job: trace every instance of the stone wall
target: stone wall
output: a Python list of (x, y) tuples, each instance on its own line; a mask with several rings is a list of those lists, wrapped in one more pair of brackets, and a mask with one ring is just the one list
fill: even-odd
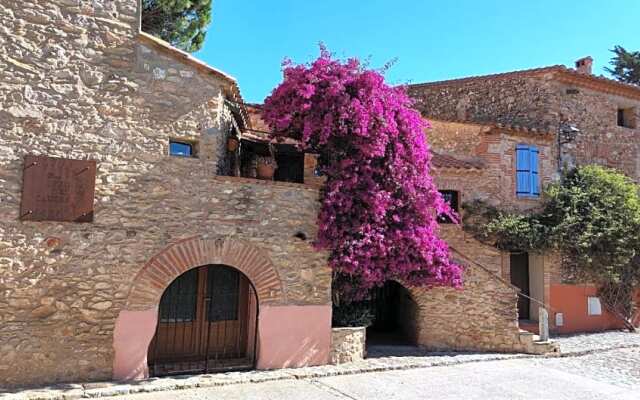
[[(464, 276), (464, 289), (460, 291), (445, 289), (435, 289), (431, 291), (417, 291), (414, 297), (419, 306), (418, 343), (438, 349), (453, 347), (468, 350), (531, 351), (529, 344), (522, 341), (518, 331), (517, 303), (517, 290), (510, 286), (510, 258), (508, 252), (502, 252), (491, 246), (479, 242), (459, 226), (451, 224), (441, 224), (440, 231), (455, 255), (462, 258), (462, 264), (468, 266)], [(540, 152), (540, 179), (543, 186), (557, 178), (555, 171), (557, 155), (555, 151), (553, 136), (532, 132), (520, 132), (489, 125), (439, 121), (435, 120), (428, 136), (435, 150), (459, 156), (479, 158), (483, 167), (474, 169), (456, 168), (440, 168), (435, 170), (436, 182), (440, 190), (454, 190), (459, 192), (459, 203), (463, 204), (478, 199), (503, 209), (526, 210), (540, 206), (540, 198), (517, 197), (515, 188), (516, 184), (515, 151), (516, 145), (522, 143), (536, 145)], [(549, 281), (538, 282), (546, 288), (538, 300), (549, 301)], [(448, 337), (447, 332), (456, 332)]]
[(366, 352), (366, 327), (341, 327), (341, 328), (332, 328), (331, 363), (335, 365), (363, 360)]
[(483, 167), (478, 169), (458, 168), (439, 168), (434, 171), (437, 185), (440, 190), (457, 190), (460, 194), (460, 204), (478, 199), (498, 207), (514, 209), (529, 209), (540, 204), (540, 198), (520, 197), (516, 196), (516, 170), (515, 149), (518, 144), (536, 145), (540, 155), (540, 182), (543, 187), (556, 179), (557, 153), (554, 146), (554, 137), (547, 135), (503, 130), (491, 126), (433, 121), (433, 128), (428, 131), (428, 140), (435, 151), (480, 160)]
[[(534, 74), (521, 73), (464, 79), (409, 87), (410, 94), (416, 99), (418, 107), (424, 116), (446, 120), (469, 121), (473, 124), (436, 122), (430, 135), (435, 148), (457, 154), (482, 156), (487, 166), (483, 171), (443, 171), (436, 178), (441, 189), (452, 189), (461, 191), (462, 202), (480, 198), (502, 208), (534, 209), (539, 202), (531, 199), (519, 199), (514, 195), (515, 177), (513, 147), (519, 141), (536, 144), (541, 150), (542, 184), (558, 179), (558, 153), (561, 149), (561, 164), (570, 166), (596, 163), (617, 169), (640, 181), (640, 124), (635, 129), (617, 126), (617, 108), (630, 108), (635, 110), (637, 123), (640, 110), (640, 91), (634, 95), (627, 90), (624, 95), (597, 79), (583, 77), (570, 84), (566, 73), (550, 73)], [(551, 286), (576, 281), (562, 270), (559, 256), (547, 253), (544, 258), (543, 282), (536, 281), (535, 286), (543, 285), (542, 296), (537, 299), (556, 308), (560, 299), (552, 299)], [(499, 123), (539, 130), (540, 135), (529, 135), (529, 139), (482, 134), (487, 127)], [(575, 142), (558, 147), (555, 137), (561, 124), (572, 124), (580, 130)], [(484, 250), (461, 246), (461, 251), (478, 259), (484, 265), (492, 269), (491, 260), (483, 259)], [(502, 278), (509, 280), (509, 256), (502, 257)], [(554, 310), (550, 309), (551, 327), (554, 330)], [(457, 238), (444, 235), (451, 244)]]
[(563, 148), (564, 162), (570, 164), (598, 163), (619, 169), (635, 179), (640, 179), (640, 123), (635, 129), (617, 126), (617, 108), (635, 108), (637, 122), (640, 114), (640, 95), (628, 96), (601, 89), (590, 88), (586, 85), (570, 83), (556, 77), (556, 72), (540, 74), (508, 74), (490, 77), (483, 77), (409, 86), (409, 93), (416, 101), (416, 106), (425, 116), (446, 120), (515, 125), (556, 133), (562, 123), (574, 124), (581, 131), (576, 142)]
[(417, 325), (417, 344), (435, 350), (468, 350), (503, 351), (510, 352), (523, 350), (521, 344), (516, 311), (517, 293), (516, 289), (498, 278), (495, 274), (469, 263), (464, 263), (467, 267), (464, 276), (465, 282), (463, 291), (448, 288), (420, 289), (411, 289), (414, 299), (417, 304), (419, 317)]
[(577, 164), (581, 165), (595, 163), (618, 169), (636, 180), (640, 180), (640, 124), (634, 129), (617, 126), (617, 108), (635, 108), (636, 113), (640, 116), (640, 100), (628, 98), (595, 90), (554, 81), (550, 85), (552, 103), (551, 112), (559, 115), (560, 120), (574, 124), (581, 131), (576, 142), (562, 151), (567, 154), (564, 158), (569, 165)]
[[(112, 378), (114, 322), (125, 305), (134, 278), (152, 256), (177, 241), (191, 237), (225, 237), (247, 242), (268, 256), (282, 282), (285, 303), (293, 305), (330, 305), (330, 277), (325, 254), (315, 251), (309, 243), (316, 235), (317, 190), (302, 186), (216, 176), (224, 164), (226, 136), (232, 128), (225, 98), (233, 99), (235, 83), (223, 74), (203, 67), (137, 32), (136, 0), (52, 1), (45, 3), (31, 0), (0, 4), (0, 67), (3, 77), (0, 87), (0, 338), (0, 386)], [(26, 153), (98, 161), (94, 223), (20, 222), (19, 215), (22, 181), (22, 159)], [(170, 157), (167, 152), (170, 138), (196, 142), (198, 158)], [(293, 236), (300, 230), (310, 238), (306, 242)]]
[(551, 102), (548, 87), (552, 75), (548, 74), (536, 81), (527, 76), (513, 75), (490, 79), (465, 79), (427, 84), (409, 85), (409, 95), (416, 100), (415, 106), (424, 116), (451, 121), (465, 121), (483, 123), (501, 123), (509, 125), (518, 125), (545, 130), (557, 125), (553, 116), (549, 114)]

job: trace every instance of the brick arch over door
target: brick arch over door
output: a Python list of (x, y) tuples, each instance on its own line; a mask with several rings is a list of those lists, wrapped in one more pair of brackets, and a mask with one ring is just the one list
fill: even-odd
[(114, 331), (113, 345), (115, 354), (113, 369), (113, 377), (117, 380), (134, 380), (148, 377), (147, 351), (156, 329), (160, 299), (164, 291), (172, 281), (187, 270), (210, 264), (223, 264), (237, 269), (246, 275), (256, 290), (259, 309), (265, 306), (285, 304), (285, 295), (282, 283), (274, 266), (266, 254), (252, 244), (230, 237), (209, 238), (195, 237), (180, 241), (169, 246), (151, 258), (138, 273), (135, 277), (124, 308), (117, 318)]
[(211, 239), (198, 237), (194, 237), (172, 244), (151, 258), (136, 276), (129, 294), (125, 309), (130, 310), (144, 310), (158, 305), (162, 294), (172, 281), (187, 270), (209, 264), (224, 264), (235, 268), (244, 273), (255, 287), (259, 304), (279, 304), (284, 303), (284, 292), (282, 283), (275, 268), (268, 257), (258, 248), (244, 241), (232, 238), (224, 237)]

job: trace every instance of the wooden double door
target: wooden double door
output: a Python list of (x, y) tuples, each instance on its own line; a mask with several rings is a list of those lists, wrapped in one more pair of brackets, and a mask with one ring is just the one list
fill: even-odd
[(150, 345), (148, 354), (150, 373), (155, 376), (190, 373), (250, 369), (255, 366), (256, 335), (257, 329), (257, 298), (254, 290), (248, 279), (236, 269), (222, 265), (209, 265), (187, 271), (171, 283), (162, 296), (159, 309), (159, 319), (155, 335)]

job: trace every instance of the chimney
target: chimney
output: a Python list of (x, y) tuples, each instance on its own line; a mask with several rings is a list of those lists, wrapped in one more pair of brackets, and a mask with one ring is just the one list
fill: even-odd
[(575, 68), (577, 72), (583, 74), (590, 75), (592, 74), (592, 70), (593, 58), (589, 56), (579, 59), (575, 62)]

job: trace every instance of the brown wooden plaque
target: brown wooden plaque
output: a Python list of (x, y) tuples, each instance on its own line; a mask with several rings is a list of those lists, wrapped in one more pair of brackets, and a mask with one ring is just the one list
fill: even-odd
[(53, 221), (92, 222), (96, 171), (96, 162), (92, 160), (76, 160), (28, 155), (24, 157), (23, 176), (23, 188), (20, 215), (20, 219), (26, 221)]

